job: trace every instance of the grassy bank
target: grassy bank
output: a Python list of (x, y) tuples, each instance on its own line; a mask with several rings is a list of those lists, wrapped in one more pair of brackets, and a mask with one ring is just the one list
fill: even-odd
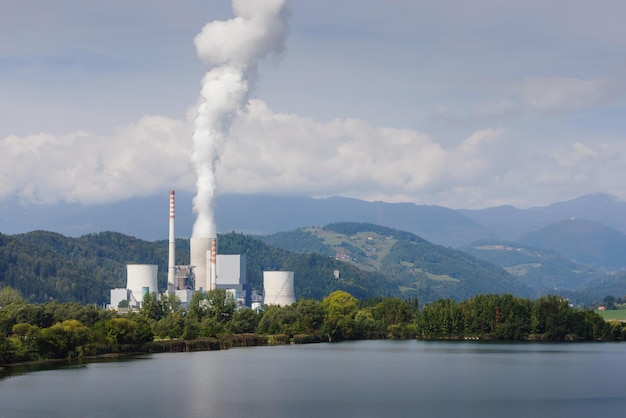
[(608, 321), (609, 320), (616, 320), (624, 322), (626, 322), (626, 309), (618, 309), (620, 310), (615, 310), (597, 311), (599, 315)]

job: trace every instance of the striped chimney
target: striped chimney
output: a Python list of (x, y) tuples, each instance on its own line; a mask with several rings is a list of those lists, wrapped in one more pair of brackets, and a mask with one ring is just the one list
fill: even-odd
[(211, 241), (211, 250), (210, 273), (210, 289), (216, 289), (216, 267), (217, 245), (217, 241), (214, 237)]
[(168, 272), (168, 293), (172, 294), (176, 288), (175, 279), (175, 233), (174, 229), (175, 217), (175, 191), (170, 189), (169, 220), (169, 249)]

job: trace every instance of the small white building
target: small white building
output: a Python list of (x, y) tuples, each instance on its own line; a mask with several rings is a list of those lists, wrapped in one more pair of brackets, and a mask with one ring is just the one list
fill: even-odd
[(122, 301), (129, 301), (129, 293), (128, 289), (124, 288), (116, 288), (110, 290), (110, 305), (107, 307), (110, 309), (118, 309), (119, 305)]

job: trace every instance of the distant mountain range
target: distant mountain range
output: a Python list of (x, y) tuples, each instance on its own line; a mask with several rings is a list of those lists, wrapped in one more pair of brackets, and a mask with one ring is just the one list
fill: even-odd
[(351, 222), (342, 222), (319, 227), (305, 228), (256, 238), (270, 245), (299, 253), (313, 253), (330, 256), (356, 266), (361, 270), (377, 272), (396, 287), (396, 295), (406, 298), (416, 297), (421, 301), (431, 301), (442, 298), (467, 299), (477, 294), (492, 293), (510, 293), (525, 297), (535, 296), (536, 292), (500, 267), (472, 256), (464, 252), (434, 244), (411, 233), (371, 224)]
[(519, 242), (543, 248), (553, 249), (557, 251), (564, 257), (577, 263), (589, 265), (598, 268), (612, 271), (626, 268), (626, 235), (614, 229), (597, 222), (575, 219), (567, 219), (532, 232), (521, 238)]
[(477, 210), (457, 210), (457, 212), (467, 217), (483, 227), (498, 238), (511, 241), (518, 240), (530, 232), (567, 219), (575, 219), (593, 221), (605, 225), (626, 234), (626, 202), (607, 194), (588, 194), (569, 201), (555, 203), (548, 206), (525, 209), (518, 209), (511, 206), (503, 206)]
[[(484, 240), (459, 250), (434, 244), (412, 233), (372, 224), (349, 222), (334, 223), (321, 227), (302, 228), (270, 235), (255, 236), (236, 233), (220, 234), (220, 252), (224, 254), (245, 254), (247, 258), (248, 279), (255, 289), (261, 290), (263, 270), (285, 269), (296, 272), (296, 290), (298, 298), (320, 298), (335, 290), (345, 290), (360, 298), (390, 296), (417, 298), (423, 303), (442, 298), (467, 299), (477, 294), (494, 293), (509, 293), (523, 297), (534, 297), (545, 294), (557, 294), (570, 298), (571, 302), (588, 304), (600, 301), (609, 295), (625, 296), (625, 272), (607, 273), (602, 266), (593, 266), (574, 261), (575, 254), (595, 256), (584, 261), (605, 262), (610, 249), (623, 244), (622, 233), (597, 223), (569, 220), (527, 235), (523, 240), (533, 241), (538, 246), (495, 240)], [(93, 233), (74, 238), (47, 231), (35, 231), (24, 234), (0, 235), (0, 287), (7, 285), (19, 289), (29, 300), (41, 302), (51, 300), (101, 304), (108, 300), (108, 290), (125, 283), (125, 263), (151, 263), (159, 265), (159, 283), (164, 288), (168, 243), (164, 240), (150, 242), (114, 232)], [(187, 264), (189, 259), (188, 239), (177, 239), (177, 264)], [(589, 248), (575, 238), (580, 230), (585, 231)], [(563, 244), (559, 249), (546, 249), (539, 246)], [(552, 243), (551, 239), (560, 235), (564, 238)], [(605, 247), (604, 241), (614, 242), (614, 246)]]
[[(398, 286), (401, 295), (418, 297), (422, 301), (450, 297), (458, 300), (477, 293), (512, 293), (519, 296), (532, 297), (550, 294), (556, 294), (569, 298), (572, 303), (588, 305), (602, 301), (607, 295), (620, 296), (626, 295), (626, 271), (608, 272), (605, 267), (610, 259), (612, 263), (624, 257), (607, 258), (606, 241), (620, 244), (623, 234), (597, 223), (586, 221), (568, 220), (529, 234), (522, 239), (536, 244), (489, 239), (480, 241), (458, 250), (433, 244), (412, 234), (370, 224), (350, 223), (331, 224), (323, 227), (312, 227), (256, 237), (269, 245), (300, 253), (313, 253), (330, 256), (347, 261), (366, 271), (376, 271)], [(548, 237), (554, 237), (557, 249), (541, 248)], [(589, 240), (575, 238), (578, 230), (584, 231)], [(581, 259), (584, 254), (592, 254), (584, 260), (590, 264), (574, 261), (575, 256)], [(557, 245), (561, 242), (576, 242), (576, 245)], [(493, 269), (497, 265), (505, 270)]]
[[(301, 197), (258, 195), (219, 195), (216, 204), (216, 219), (220, 233), (235, 232), (257, 235), (265, 235), (311, 226), (318, 226), (347, 221), (375, 224), (413, 233), (436, 244), (457, 248), (464, 247), (478, 240), (497, 239), (516, 241), (533, 231), (569, 218), (594, 221), (626, 234), (626, 202), (605, 194), (594, 194), (544, 207), (521, 209), (506, 206), (476, 210), (454, 210), (439, 206), (402, 203), (369, 202), (350, 198), (336, 197), (321, 199)], [(168, 235), (169, 194), (165, 191), (162, 196), (129, 199), (118, 203), (94, 206), (85, 206), (78, 204), (62, 204), (42, 206), (30, 205), (25, 207), (15, 200), (0, 202), (0, 233), (13, 234), (39, 230), (53, 231), (68, 236), (76, 237), (84, 234), (105, 231), (119, 232), (151, 241), (165, 239)], [(178, 192), (176, 200), (176, 237), (189, 237), (195, 217), (192, 211), (192, 193)]]
[[(216, 215), (219, 232), (223, 234), (233, 232), (262, 237), (267, 236), (294, 237), (291, 232), (306, 228), (348, 222), (375, 225), (413, 234), (431, 243), (445, 247), (460, 249), (473, 256), (504, 268), (524, 285), (538, 292), (557, 291), (584, 292), (585, 286), (595, 281), (597, 291), (602, 293), (604, 284), (612, 282), (614, 273), (626, 268), (626, 202), (605, 194), (593, 194), (543, 207), (520, 209), (506, 206), (476, 210), (453, 210), (445, 207), (397, 203), (371, 202), (341, 197), (319, 198), (258, 195), (219, 195), (216, 204)], [(23, 207), (16, 201), (4, 202), (0, 209), (0, 232), (9, 235), (35, 230), (53, 231), (71, 237), (106, 231), (115, 231), (149, 241), (163, 241), (168, 234), (169, 193), (159, 197), (137, 198), (113, 204), (90, 206), (71, 204)], [(192, 210), (192, 194), (176, 193), (176, 237), (189, 238), (195, 217)], [(282, 243), (271, 243), (298, 252), (303, 242), (292, 242), (290, 247)], [(626, 295), (625, 288), (614, 295)]]

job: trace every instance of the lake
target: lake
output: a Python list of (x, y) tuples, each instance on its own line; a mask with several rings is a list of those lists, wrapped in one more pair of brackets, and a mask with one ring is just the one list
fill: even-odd
[(411, 341), (365, 341), (341, 343), (242, 348), (221, 351), (153, 354), (130, 359), (66, 366), (5, 377), (0, 380), (0, 417), (351, 417), (569, 417), (620, 416), (626, 409), (626, 343), (503, 343)]

